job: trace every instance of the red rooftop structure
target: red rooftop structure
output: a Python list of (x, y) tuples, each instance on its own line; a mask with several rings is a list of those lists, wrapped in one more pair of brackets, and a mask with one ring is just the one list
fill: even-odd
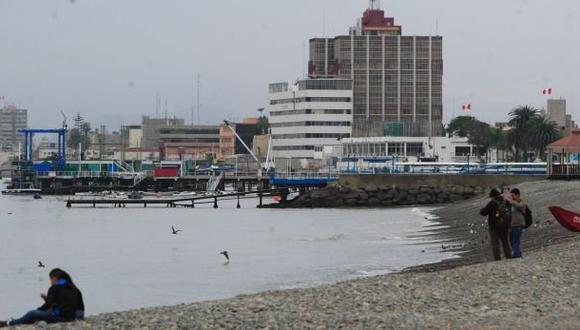
[(580, 130), (576, 129), (569, 135), (555, 142), (548, 146), (548, 174), (550, 178), (557, 179), (565, 179), (580, 178)]
[(387, 34), (402, 35), (402, 26), (395, 25), (395, 21), (393, 17), (386, 17), (384, 11), (380, 9), (379, 0), (370, 0), (369, 8), (365, 11), (361, 20), (362, 35), (370, 34), (372, 35), (376, 34), (377, 35)]

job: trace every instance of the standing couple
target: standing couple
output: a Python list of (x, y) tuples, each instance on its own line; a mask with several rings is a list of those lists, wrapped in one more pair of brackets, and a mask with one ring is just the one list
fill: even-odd
[[(501, 244), (504, 254), (507, 259), (512, 258), (522, 258), (521, 247), (521, 241), (524, 228), (526, 228), (526, 215), (528, 208), (526, 204), (522, 201), (519, 189), (515, 188), (506, 194), (502, 195), (500, 191), (496, 189), (491, 190), (489, 197), (492, 199), (480, 212), (482, 216), (487, 216), (489, 228), (492, 251), (495, 260), (501, 260), (500, 244)], [(531, 219), (531, 214), (529, 211), (528, 215)]]

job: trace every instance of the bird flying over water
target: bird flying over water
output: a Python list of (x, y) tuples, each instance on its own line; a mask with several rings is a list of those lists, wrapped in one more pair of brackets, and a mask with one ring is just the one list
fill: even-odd
[(171, 230), (172, 228), (172, 234), (176, 235), (183, 230), (176, 230), (172, 225)]
[(230, 260), (229, 255), (227, 251), (224, 251), (219, 254), (223, 255), (224, 255), (224, 256), (228, 262)]
[(38, 261), (38, 267), (41, 268), (45, 268), (45, 265), (40, 261)]

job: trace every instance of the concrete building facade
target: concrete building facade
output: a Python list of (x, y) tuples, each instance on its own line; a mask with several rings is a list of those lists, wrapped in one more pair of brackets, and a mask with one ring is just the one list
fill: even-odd
[(315, 154), (322, 151), (323, 146), (338, 144), (341, 139), (350, 137), (352, 133), (352, 82), (348, 79), (306, 79), (295, 82), (272, 83), (269, 88), (270, 103), (268, 109), (270, 116), (271, 133), (274, 157), (283, 158), (315, 158)]
[(185, 120), (178, 118), (151, 118), (145, 115), (142, 119), (142, 139), (140, 147), (145, 148), (159, 148), (159, 143), (160, 135), (159, 133), (160, 129), (170, 128), (177, 127), (181, 127), (185, 126)]
[(28, 111), (24, 109), (19, 109), (13, 106), (8, 106), (0, 109), (0, 151), (18, 151), (19, 145), (23, 142), (23, 138), (17, 130), (27, 128), (28, 124)]
[(159, 129), (159, 134), (158, 147), (160, 151), (161, 160), (192, 160), (205, 159), (209, 156), (214, 158), (218, 155), (220, 147), (220, 127), (217, 125), (198, 125), (192, 126), (167, 127)]
[(547, 104), (546, 111), (543, 113), (547, 119), (552, 121), (556, 123), (561, 134), (564, 136), (570, 135), (575, 128), (576, 128), (576, 124), (572, 117), (572, 115), (567, 113), (567, 103), (566, 99), (561, 98), (559, 99), (548, 99)]
[(310, 40), (310, 50), (309, 73), (310, 77), (337, 77), (353, 80), (353, 135), (362, 137), (377, 136), (443, 136), (443, 80), (443, 40), (441, 36), (403, 36), (401, 26), (396, 25), (393, 17), (386, 17), (384, 11), (380, 10), (376, 2), (371, 0), (371, 4), (357, 25), (350, 29), (350, 34), (331, 38), (314, 38)]

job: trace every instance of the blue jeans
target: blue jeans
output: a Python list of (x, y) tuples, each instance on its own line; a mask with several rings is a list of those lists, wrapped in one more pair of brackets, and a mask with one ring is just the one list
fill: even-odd
[(516, 258), (520, 258), (522, 257), (521, 246), (521, 240), (523, 232), (523, 227), (519, 226), (517, 227), (512, 227), (510, 233), (510, 240), (513, 252), (513, 257)]
[(65, 320), (53, 314), (51, 310), (46, 311), (38, 310), (32, 310), (27, 313), (22, 317), (18, 319), (10, 321), (9, 324), (10, 326), (28, 324), (33, 324), (39, 321), (44, 321), (48, 323), (53, 323), (64, 322)]

